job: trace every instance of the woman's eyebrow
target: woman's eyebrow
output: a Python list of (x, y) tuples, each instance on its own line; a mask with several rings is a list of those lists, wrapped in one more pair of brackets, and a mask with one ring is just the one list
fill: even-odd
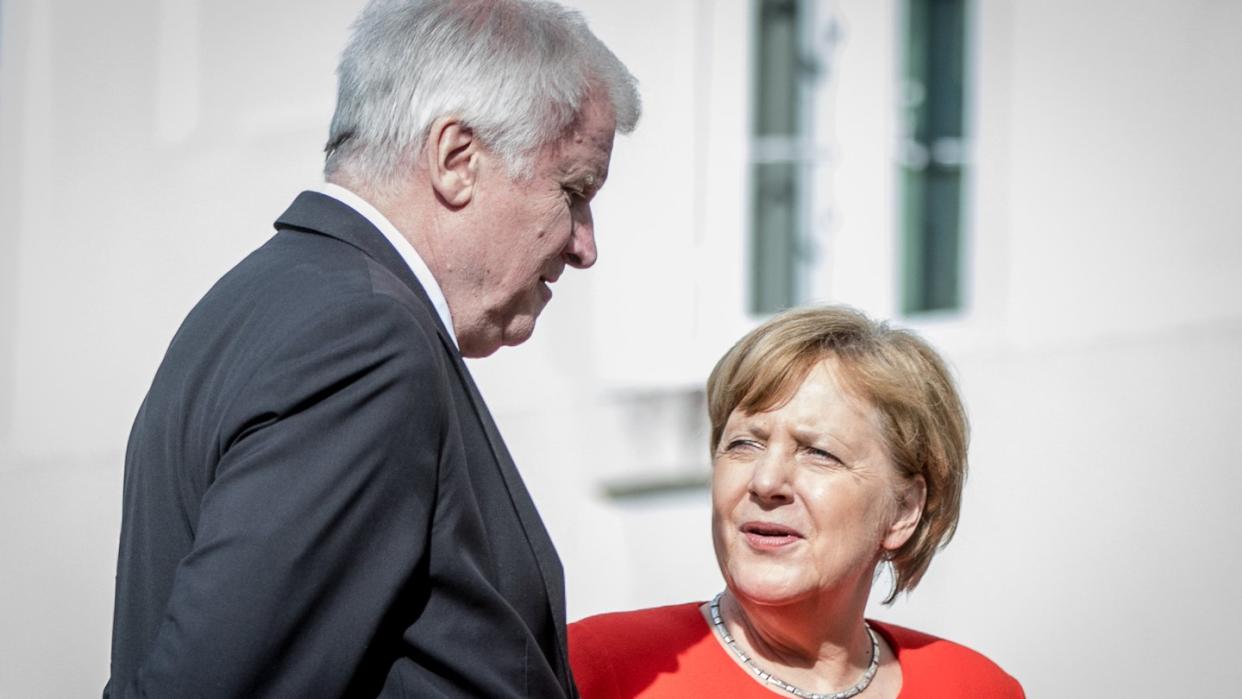
[(841, 437), (835, 432), (829, 429), (825, 429), (804, 426), (795, 428), (792, 432), (797, 441), (804, 444), (831, 442), (835, 451), (838, 447), (844, 449), (845, 453), (850, 453), (855, 450), (853, 445)]

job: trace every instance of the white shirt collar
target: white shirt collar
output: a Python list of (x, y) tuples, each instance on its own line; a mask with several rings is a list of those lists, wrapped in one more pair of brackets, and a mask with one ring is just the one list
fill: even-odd
[(324, 182), (311, 189), (333, 198), (349, 206), (365, 218), (380, 231), (405, 261), (426, 292), (456, 347), (457, 341), (450, 311), (445, 296), (430, 270), (412, 245), (385, 216), (360, 196), (345, 187), (328, 182)]

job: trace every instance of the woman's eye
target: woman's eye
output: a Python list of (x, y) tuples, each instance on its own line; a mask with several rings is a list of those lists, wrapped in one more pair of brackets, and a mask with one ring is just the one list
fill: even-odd
[(806, 452), (814, 458), (830, 461), (837, 463), (842, 463), (835, 455), (828, 451), (813, 447), (807, 447)]
[(725, 447), (725, 451), (739, 451), (753, 448), (756, 446), (753, 440), (745, 439), (736, 439), (729, 442)]

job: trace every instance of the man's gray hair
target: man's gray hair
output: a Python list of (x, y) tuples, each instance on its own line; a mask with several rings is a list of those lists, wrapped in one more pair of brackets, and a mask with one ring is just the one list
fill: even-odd
[(404, 169), (412, 167), (434, 119), (454, 115), (505, 161), (513, 176), (528, 175), (533, 151), (558, 139), (579, 114), (589, 94), (595, 91), (609, 100), (618, 132), (629, 133), (637, 122), (641, 108), (635, 78), (588, 28), (580, 13), (543, 0), (372, 0), (360, 14), (340, 63), (338, 99), (326, 148), (325, 177), (346, 173), (380, 187), (391, 183)]

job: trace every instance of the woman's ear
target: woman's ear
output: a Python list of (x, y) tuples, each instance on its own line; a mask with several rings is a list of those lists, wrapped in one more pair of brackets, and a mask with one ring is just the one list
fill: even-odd
[(896, 552), (908, 541), (915, 531), (920, 520), (926, 500), (927, 487), (924, 477), (920, 474), (906, 480), (898, 495), (896, 516), (886, 533), (881, 545), (886, 553)]
[(462, 124), (456, 117), (441, 117), (434, 121), (429, 130), (424, 150), (429, 179), (440, 199), (455, 209), (463, 207), (472, 200), (477, 184), (481, 145), (471, 129)]

